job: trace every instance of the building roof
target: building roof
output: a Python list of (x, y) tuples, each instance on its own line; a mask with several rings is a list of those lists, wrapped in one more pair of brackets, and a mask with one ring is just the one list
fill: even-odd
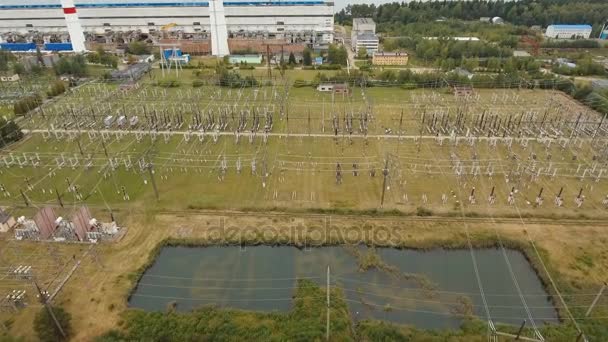
[(357, 41), (362, 40), (378, 40), (378, 38), (375, 34), (367, 32), (363, 32), (365, 33), (358, 34), (356, 37), (356, 39)]
[(550, 25), (547, 27), (551, 27), (561, 29), (592, 29), (592, 26), (590, 25), (581, 25), (577, 24), (573, 25), (563, 24), (558, 24), (554, 25)]
[(385, 56), (389, 57), (394, 56), (408, 56), (408, 53), (406, 52), (376, 52), (375, 51), (374, 56)]
[(365, 24), (375, 24), (374, 20), (371, 18), (354, 18), (353, 21), (353, 25), (358, 24), (358, 25)]

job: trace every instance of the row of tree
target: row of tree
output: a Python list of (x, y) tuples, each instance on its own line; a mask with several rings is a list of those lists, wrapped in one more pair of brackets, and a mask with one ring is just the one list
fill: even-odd
[(351, 23), (353, 17), (371, 17), (378, 23), (397, 23), (430, 22), (440, 18), (451, 18), (463, 20), (477, 20), (481, 17), (502, 17), (507, 21), (517, 25), (531, 26), (536, 25), (545, 26), (556, 23), (580, 23), (593, 24), (596, 35), (608, 16), (608, 2), (604, 0), (537, 0), (503, 1), (478, 0), (473, 1), (417, 1), (383, 4), (377, 6), (374, 4), (350, 5), (335, 15), (336, 22), (343, 24)]

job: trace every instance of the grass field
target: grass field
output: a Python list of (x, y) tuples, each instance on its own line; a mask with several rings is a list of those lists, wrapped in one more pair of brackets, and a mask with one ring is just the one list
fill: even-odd
[[(43, 129), (1, 153), (0, 166), (14, 160), (12, 168), (3, 168), (0, 181), (10, 194), (0, 198), (0, 204), (24, 206), (21, 189), (34, 205), (57, 204), (55, 186), (65, 202), (112, 208), (128, 206), (140, 202), (168, 209), (230, 209), (367, 210), (380, 208), (383, 182), (382, 171), (386, 163), (389, 171), (383, 209), (412, 213), (422, 206), (438, 214), (459, 215), (462, 208), (472, 216), (486, 210), (500, 216), (534, 215), (546, 217), (606, 216), (603, 200), (608, 193), (604, 139), (570, 139), (575, 121), (582, 116), (588, 127), (595, 128), (600, 116), (557, 92), (541, 90), (477, 90), (473, 101), (458, 100), (447, 89), (409, 90), (394, 88), (353, 89), (352, 96), (331, 95), (308, 88), (286, 88), (282, 85), (236, 89), (209, 86), (168, 88), (155, 87), (145, 81), (140, 88), (123, 94), (112, 84), (84, 85), (45, 107), (40, 114), (22, 120), (26, 129)], [(142, 119), (155, 112), (166, 132), (133, 131), (103, 126), (105, 115), (137, 115)], [(520, 124), (501, 135), (514, 138), (495, 142), (479, 133), (472, 133), (484, 116)], [(188, 132), (196, 114), (205, 121), (214, 116), (216, 126), (219, 113), (225, 113), (227, 128)], [(253, 116), (259, 116), (261, 128), (268, 122), (265, 112), (274, 117), (268, 138), (261, 129), (250, 137)], [(562, 135), (538, 140), (536, 127), (541, 118), (548, 123), (545, 130), (560, 129)], [(144, 161), (154, 165), (154, 177), (161, 200), (156, 202), (150, 173), (142, 167)], [(460, 114), (471, 128), (458, 130), (452, 127)], [(565, 204), (556, 209), (552, 201), (562, 187)], [(514, 187), (518, 206), (507, 205), (507, 196)], [(238, 140), (234, 135), (240, 117), (246, 124)], [(585, 204), (577, 209), (574, 200), (582, 188)], [(68, 185), (76, 185), (83, 199), (76, 200), (76, 193), (67, 192)], [(542, 188), (545, 203), (539, 208), (534, 203)], [(494, 187), (497, 202), (490, 206), (486, 201)], [(50, 127), (65, 128), (70, 132), (53, 133)], [(342, 184), (337, 184), (336, 171), (340, 164)], [(474, 187), (477, 204), (468, 203)], [(432, 129), (446, 118), (442, 131)], [(179, 128), (175, 124), (180, 115), (184, 122)], [(170, 129), (163, 126), (167, 119), (173, 123)], [(28, 158), (28, 166), (19, 167)], [(478, 137), (473, 144), (468, 137)]]
[[(213, 227), (226, 217), (233, 227), (253, 227), (254, 235), (264, 234), (263, 227), (277, 227), (280, 234), (271, 242), (301, 244), (291, 233), (293, 228), (320, 228), (328, 219), (337, 230), (386, 227), (403, 233), (396, 246), (416, 248), (459, 248), (495, 246), (501, 239), (525, 251), (554, 297), (558, 288), (586, 333), (602, 341), (608, 304), (604, 296), (590, 319), (584, 318), (584, 311), (604, 280), (608, 267), (606, 220), (608, 212), (603, 201), (608, 193), (605, 136), (592, 137), (600, 116), (558, 92), (539, 90), (477, 90), (471, 101), (458, 100), (448, 89), (419, 89), (383, 88), (353, 89), (352, 96), (324, 94), (310, 88), (289, 87), (296, 78), (312, 79), (317, 72), (288, 70), (288, 82), (254, 88), (191, 87), (194, 75), (187, 69), (181, 87), (164, 89), (153, 85), (154, 79), (143, 79), (140, 88), (123, 93), (113, 84), (86, 84), (44, 106), (43, 110), (20, 121), (20, 125), (30, 131), (24, 140), (0, 152), (0, 184), (8, 191), (0, 194), (0, 202), (11, 214), (31, 216), (44, 205), (58, 206), (56, 188), (66, 208), (56, 208), (59, 215), (68, 218), (78, 205), (89, 205), (97, 218), (106, 221), (111, 210), (127, 233), (116, 243), (92, 245), (13, 241), (10, 234), (0, 235), (0, 267), (5, 271), (16, 265), (33, 265), (40, 286), (53, 291), (79, 260), (80, 265), (55, 300), (72, 314), (76, 341), (88, 341), (123, 322), (128, 296), (138, 275), (160, 243), (168, 238), (210, 244)], [(0, 313), (12, 334), (34, 340), (31, 325), (35, 312), (41, 308), (30, 294), (30, 307), (15, 314)], [(483, 116), (504, 122), (510, 117), (520, 125), (497, 135), (502, 139), (492, 139), (474, 130)], [(142, 122), (133, 130), (103, 125), (105, 115), (138, 115)], [(574, 329), (566, 316), (564, 325), (547, 332), (552, 341), (572, 341)], [(215, 122), (203, 132), (188, 132), (196, 115)], [(1, 289), (33, 289), (31, 282), (4, 279)], [(146, 125), (153, 113), (162, 124), (155, 134)], [(562, 187), (564, 205), (558, 209), (552, 201)], [(464, 117), (470, 130), (453, 128), (458, 117)], [(266, 135), (263, 129), (268, 119), (259, 113), (272, 113), (272, 127)], [(579, 209), (574, 201), (582, 188), (585, 202)], [(544, 201), (541, 207), (533, 204), (542, 188)], [(341, 185), (336, 182), (336, 165), (341, 164)], [(497, 199), (493, 205), (486, 201), (493, 188)], [(465, 334), (464, 340), (483, 340), (483, 336)], [(514, 187), (515, 204), (508, 205), (507, 198)], [(260, 116), (260, 128), (251, 130), (256, 115)], [(247, 123), (236, 139), (240, 119)], [(175, 127), (180, 113), (184, 120), (182, 127)], [(216, 129), (220, 120), (227, 122), (227, 128)], [(468, 202), (474, 188), (477, 203)], [(387, 166), (386, 185), (381, 171)], [(352, 120), (352, 137), (346, 125)], [(540, 130), (553, 132), (542, 137)], [(160, 197), (155, 199), (154, 182)], [(253, 70), (261, 76), (266, 70)], [(76, 185), (77, 193), (67, 190)], [(27, 197), (28, 208), (20, 191)], [(151, 162), (153, 173), (146, 168)]]

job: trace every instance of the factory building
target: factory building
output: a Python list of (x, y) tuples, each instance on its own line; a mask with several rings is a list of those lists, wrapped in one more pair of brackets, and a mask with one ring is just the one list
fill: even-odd
[[(139, 31), (143, 33), (158, 33), (168, 29), (192, 34), (199, 33), (205, 35), (212, 40), (213, 50), (223, 51), (227, 48), (222, 37), (227, 34), (230, 38), (253, 38), (294, 40), (298, 37), (305, 37), (305, 41), (312, 44), (327, 44), (333, 41), (334, 9), (332, 2), (321, 0), (297, 0), (291, 1), (271, 0), (267, 1), (259, 0), (198, 0), (178, 1), (156, 0), (75, 0), (72, 5), (72, 0), (2, 0), (0, 4), (0, 33), (13, 32), (25, 34), (29, 32), (39, 32), (60, 33), (67, 32), (67, 26), (71, 25), (77, 30), (79, 24), (88, 35), (102, 35), (108, 32), (119, 32)], [(225, 34), (222, 27), (228, 29)], [(219, 42), (219, 46), (215, 45), (215, 40)]]
[(549, 25), (544, 35), (548, 38), (559, 39), (587, 39), (590, 37), (592, 30), (592, 26), (588, 25)]
[(353, 50), (358, 53), (360, 49), (364, 47), (369, 55), (373, 55), (373, 54), (378, 51), (379, 40), (375, 33), (376, 31), (376, 25), (374, 21), (370, 18), (353, 18), (353, 25), (351, 33), (351, 41)]

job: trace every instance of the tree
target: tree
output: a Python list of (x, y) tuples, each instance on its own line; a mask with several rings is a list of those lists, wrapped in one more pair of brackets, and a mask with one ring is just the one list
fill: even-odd
[(75, 76), (82, 77), (87, 75), (87, 70), (85, 57), (81, 55), (76, 55), (74, 56), (67, 56), (61, 57), (54, 67), (57, 75), (62, 75), (66, 74)]
[(128, 53), (136, 55), (141, 55), (150, 54), (150, 48), (145, 42), (141, 41), (133, 41), (128, 45), (127, 50)]
[(364, 47), (360, 47), (357, 53), (357, 57), (360, 59), (366, 59), (367, 57), (368, 52), (366, 48)]
[(290, 65), (294, 65), (296, 64), (296, 60), (295, 56), (293, 52), (290, 52), (288, 60), (288, 62)]
[(26, 74), (25, 73), (26, 69), (22, 63), (15, 62), (12, 66), (13, 70), (14, 73), (20, 75)]
[(43, 307), (37, 314), (34, 320), (34, 329), (36, 332), (39, 339), (43, 342), (47, 342), (68, 341), (71, 331), (71, 315), (62, 308), (60, 307), (53, 307), (52, 310), (59, 324), (68, 338), (64, 338), (47, 309)]
[(10, 51), (0, 50), (0, 71), (8, 71), (9, 67), (8, 63), (14, 59), (14, 57)]
[(312, 54), (311, 50), (307, 47), (306, 47), (303, 52), (303, 64), (306, 66), (311, 66), (312, 64)]
[(16, 141), (20, 140), (23, 136), (23, 134), (19, 126), (13, 121), (9, 121), (7, 122), (4, 118), (0, 118), (0, 147), (4, 147), (4, 146)]

